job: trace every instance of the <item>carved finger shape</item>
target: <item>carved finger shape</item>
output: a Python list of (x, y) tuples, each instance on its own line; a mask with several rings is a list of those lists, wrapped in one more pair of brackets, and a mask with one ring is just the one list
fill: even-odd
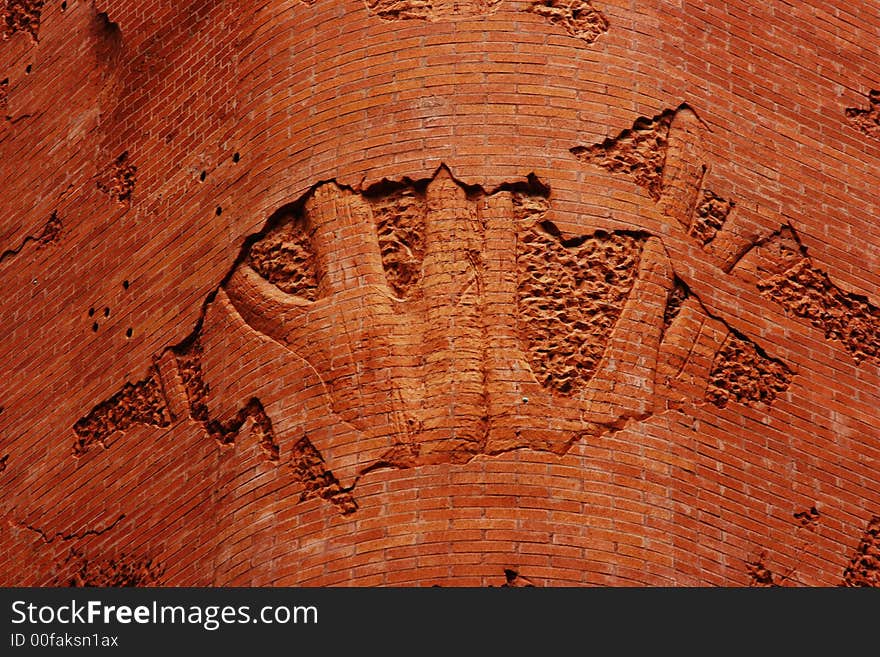
[(669, 128), (665, 161), (662, 174), (661, 193), (659, 205), (664, 214), (675, 219), (686, 229), (690, 229), (695, 212), (706, 167), (703, 162), (702, 125), (694, 112), (686, 106), (682, 106), (675, 113)]
[(436, 451), (473, 454), (481, 451), (486, 436), (485, 395), (483, 380), (483, 324), (481, 304), (482, 289), (481, 270), (482, 231), (475, 204), (467, 199), (464, 189), (455, 182), (446, 168), (441, 168), (427, 190), (426, 248), (423, 272), (424, 315), (425, 407), (437, 410), (425, 416), (421, 439), (423, 458)]
[(651, 237), (645, 241), (635, 283), (609, 339), (607, 348), (585, 395), (585, 421), (615, 425), (628, 418), (643, 418), (649, 414), (653, 405), (654, 374), (656, 369), (658, 349), (663, 332), (663, 309), (673, 282), (671, 263), (659, 238)]

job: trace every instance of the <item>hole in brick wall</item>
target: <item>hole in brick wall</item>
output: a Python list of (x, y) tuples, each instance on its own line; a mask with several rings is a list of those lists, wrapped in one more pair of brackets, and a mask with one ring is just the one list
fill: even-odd
[(97, 332), (99, 327), (98, 323), (96, 321), (94, 324), (93, 322), (92, 328), (93, 332)]
[(88, 313), (89, 317), (93, 317), (95, 312), (95, 310), (93, 307), (89, 309)]
[(25, 71), (26, 74), (30, 74), (32, 71), (32, 65), (30, 64), (26, 66)]
[(204, 182), (206, 179), (207, 174), (206, 171), (202, 170), (199, 176), (199, 178), (200, 182)]
[(133, 330), (130, 326), (126, 331), (126, 336), (127, 338), (131, 338), (133, 334)]
[(105, 307), (104, 311), (104, 315), (105, 317), (109, 317), (110, 313), (110, 309), (109, 307)]
[(237, 152), (235, 152), (232, 157), (232, 159), (234, 163), (238, 163), (240, 160), (240, 154)]
[(124, 280), (122, 284), (124, 289), (128, 289), (130, 285), (130, 283), (128, 280)]
[(216, 209), (216, 215), (219, 216), (222, 214), (222, 207), (218, 206)]
[(61, 12), (66, 11), (67, 7), (67, 2), (65, 1), (61, 3)]

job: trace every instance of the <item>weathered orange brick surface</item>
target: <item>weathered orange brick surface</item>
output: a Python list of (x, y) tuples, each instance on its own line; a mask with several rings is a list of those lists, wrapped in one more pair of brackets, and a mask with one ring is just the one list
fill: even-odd
[(444, 586), (677, 585), (877, 585), (880, 571), (880, 243), (877, 181), (880, 177), (880, 6), (872, 2), (541, 0), (275, 0), (253, 3), (225, 0), (0, 0), (0, 585), (440, 585)]

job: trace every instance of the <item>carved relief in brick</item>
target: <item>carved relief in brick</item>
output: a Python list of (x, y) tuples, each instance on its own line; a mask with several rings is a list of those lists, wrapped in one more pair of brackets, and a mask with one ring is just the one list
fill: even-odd
[(377, 194), (372, 201), (371, 205), (376, 224), (383, 264), (388, 283), (399, 298), (407, 298), (418, 293), (425, 248), (424, 242), (426, 207), (426, 199), (423, 191), (410, 187), (404, 187), (385, 195)]
[(644, 237), (625, 233), (602, 233), (565, 240), (552, 223), (543, 220), (543, 213), (538, 212), (523, 220), (519, 238), (517, 299), (518, 325), (532, 369), (545, 386), (562, 393), (583, 389), (594, 374), (605, 351), (611, 332), (618, 320), (636, 279)]
[(28, 33), (33, 41), (37, 41), (40, 24), (41, 11), (44, 4), (43, 0), (2, 0), (0, 7), (0, 25), (2, 25), (4, 40), (10, 37), (17, 32), (22, 31)]
[(607, 18), (587, 0), (534, 0), (528, 10), (545, 18), (552, 24), (560, 26), (569, 34), (588, 43), (592, 43), (608, 30), (609, 26)]
[(110, 165), (97, 182), (98, 188), (118, 202), (123, 203), (130, 201), (135, 186), (137, 167), (130, 163), (128, 159), (128, 153), (124, 152)]
[(582, 161), (598, 166), (615, 173), (623, 173), (633, 177), (636, 184), (646, 188), (652, 199), (658, 201), (661, 195), (663, 171), (669, 134), (669, 129), (676, 112), (675, 110), (666, 110), (653, 118), (639, 117), (630, 129), (623, 130), (617, 137), (607, 138), (601, 143), (590, 146), (578, 146), (571, 149), (572, 154)]
[(94, 560), (85, 558), (81, 552), (73, 550), (69, 558), (73, 565), (73, 573), (64, 581), (58, 582), (58, 586), (83, 587), (147, 587), (160, 586), (164, 571), (163, 567), (150, 558), (135, 558), (122, 554), (118, 558), (103, 560)]
[(807, 320), (822, 331), (827, 339), (841, 343), (858, 363), (867, 358), (876, 360), (880, 355), (880, 309), (865, 296), (844, 291), (831, 280), (827, 273), (814, 266), (791, 226), (786, 226), (766, 240), (756, 245), (738, 264), (734, 272), (755, 283), (762, 295), (782, 306), (788, 313)]
[(280, 227), (271, 231), (250, 250), (249, 259), (250, 266), (267, 280), (284, 292), (300, 296), (311, 301), (315, 299), (316, 282), (314, 275), (314, 258), (307, 229), (300, 221), (293, 220), (282, 223)]
[(704, 245), (709, 243), (723, 227), (734, 204), (733, 202), (720, 197), (710, 190), (704, 190), (697, 208), (689, 234)]
[[(590, 146), (577, 146), (570, 149), (571, 153), (584, 162), (632, 177), (635, 183), (644, 188), (665, 214), (679, 222), (689, 235), (706, 247), (724, 227), (734, 203), (703, 187), (706, 166), (702, 164), (700, 121), (689, 107), (683, 105), (674, 110), (667, 109), (652, 118), (639, 117), (630, 129), (623, 130), (618, 136)], [(696, 197), (691, 191), (694, 187), (699, 191)]]
[(413, 19), (430, 21), (460, 17), (482, 16), (494, 12), (501, 0), (364, 0), (368, 12), (388, 21)]
[(880, 90), (872, 90), (868, 95), (869, 105), (867, 108), (861, 108), (853, 107), (845, 109), (845, 114), (850, 124), (869, 137), (876, 139), (880, 139)]
[[(425, 464), (466, 462), (475, 456), (525, 448), (565, 453), (577, 439), (619, 429), (630, 419), (644, 419), (685, 399), (695, 403), (768, 403), (790, 383), (790, 372), (724, 323), (709, 316), (696, 296), (676, 277), (661, 240), (645, 232), (607, 231), (570, 235), (548, 219), (552, 192), (534, 176), (488, 190), (458, 182), (444, 166), (431, 179), (381, 183), (363, 191), (325, 182), (271, 217), (263, 231), (251, 238), (208, 304), (193, 335), (156, 358), (165, 391), (178, 390), (181, 402), (168, 401), (221, 445), (231, 445), (248, 422), (271, 463), (288, 465), (283, 472), (303, 484), (302, 499), (317, 497), (333, 503), (344, 514), (357, 511), (353, 490), (361, 475), (378, 468), (406, 468)], [(223, 332), (223, 317), (243, 331), (283, 347), (288, 359), (303, 365), (303, 375), (284, 377), (285, 395), (313, 408), (327, 403), (326, 413), (302, 412), (302, 421), (279, 432), (257, 393), (242, 394), (237, 409), (222, 422), (215, 417), (202, 340), (205, 329)], [(100, 436), (124, 427), (117, 424), (102, 429)], [(340, 428), (328, 431), (325, 413)]]
[(873, 517), (857, 547), (855, 552), (844, 572), (843, 585), (850, 587), (880, 587), (880, 517)]
[(170, 426), (171, 417), (166, 404), (164, 395), (154, 369), (146, 378), (135, 383), (126, 383), (120, 391), (107, 400), (100, 403), (87, 415), (79, 420), (73, 427), (77, 438), (73, 448), (74, 455), (84, 454), (95, 443), (104, 444), (107, 438), (117, 431), (123, 432), (135, 425), (148, 425), (158, 427)]
[(752, 342), (742, 336), (731, 333), (718, 353), (709, 376), (709, 386), (706, 399), (723, 408), (730, 400), (745, 404), (762, 403), (772, 403), (777, 395), (788, 389), (793, 373), (780, 361), (770, 358)]

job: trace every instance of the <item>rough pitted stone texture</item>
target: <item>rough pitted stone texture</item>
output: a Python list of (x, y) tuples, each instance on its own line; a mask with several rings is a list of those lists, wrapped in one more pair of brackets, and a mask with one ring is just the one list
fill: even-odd
[(847, 118), (852, 125), (869, 137), (876, 139), (880, 139), (880, 90), (872, 90), (868, 96), (869, 104), (868, 108), (856, 108), (858, 107), (847, 108), (845, 113)]
[(667, 110), (653, 118), (639, 117), (630, 129), (623, 130), (616, 138), (607, 138), (603, 142), (587, 147), (582, 146), (574, 147), (570, 150), (578, 159), (601, 167), (613, 172), (627, 174), (639, 185), (646, 188), (653, 200), (660, 200), (664, 166), (670, 125), (675, 115), (675, 111)]
[(785, 391), (791, 382), (792, 372), (781, 362), (768, 358), (754, 343), (735, 334), (731, 334), (717, 355), (710, 377), (706, 398), (718, 406), (723, 407), (730, 401), (748, 404), (761, 403), (771, 403), (777, 395)]
[(695, 3), (363, 0), (122, 2), (0, 0), (0, 181), (0, 585), (117, 584), (184, 586), (442, 586), (561, 585), (744, 586), (751, 582), (829, 587), (870, 576), (865, 520), (880, 514), (880, 381), (874, 347), (878, 278), (876, 102), (861, 95), (876, 85), (877, 16), (854, 3), (759, 3), (736, 0)]
[(267, 280), (286, 293), (301, 296), (311, 301), (315, 300), (316, 289), (314, 255), (310, 244), (307, 227), (303, 226), (301, 221), (293, 218), (270, 232), (250, 249), (249, 265)]
[(154, 374), (136, 383), (128, 383), (117, 393), (107, 400), (97, 405), (89, 414), (78, 420), (74, 427), (76, 438), (73, 448), (74, 455), (84, 454), (94, 442), (102, 444), (116, 431), (123, 432), (135, 425), (145, 424), (160, 427), (168, 426), (171, 421), (160, 384)]
[(609, 26), (607, 18), (587, 0), (533, 0), (529, 10), (543, 17), (553, 24), (562, 26), (570, 35), (581, 39), (587, 43), (593, 43), (599, 36), (608, 31)]
[(704, 190), (696, 211), (693, 224), (690, 229), (690, 234), (704, 245), (712, 241), (718, 232), (724, 225), (734, 203), (719, 196), (709, 190)]
[(3, 39), (7, 39), (17, 32), (21, 31), (26, 32), (36, 42), (40, 26), (40, 19), (43, 6), (43, 0), (4, 0), (0, 8), (0, 17), (3, 27)]
[(880, 517), (874, 517), (869, 524), (864, 535), (860, 541), (855, 554), (844, 572), (843, 585), (850, 587), (880, 587)]
[(364, 0), (367, 10), (385, 20), (389, 21), (415, 19), (433, 21), (457, 17), (480, 16), (493, 12), (500, 0)]
[(634, 283), (643, 240), (627, 234), (603, 234), (565, 239), (554, 226), (532, 221), (522, 226), (519, 237), (517, 301), (519, 324), (533, 370), (545, 386), (565, 394), (581, 390), (591, 379), (605, 351), (608, 339)]

